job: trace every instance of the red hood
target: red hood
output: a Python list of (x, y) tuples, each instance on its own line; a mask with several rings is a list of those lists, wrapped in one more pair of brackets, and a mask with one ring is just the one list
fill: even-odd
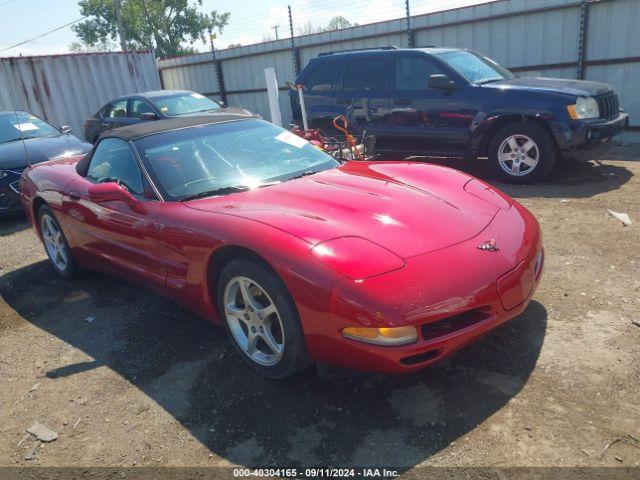
[(351, 162), (338, 168), (276, 185), (222, 197), (208, 198), (184, 203), (190, 208), (233, 215), (265, 223), (302, 239), (313, 245), (334, 238), (345, 236), (359, 236), (372, 241), (405, 258), (443, 248), (475, 236), (487, 226), (499, 208), (466, 192), (463, 187), (472, 177), (448, 168), (418, 163)]

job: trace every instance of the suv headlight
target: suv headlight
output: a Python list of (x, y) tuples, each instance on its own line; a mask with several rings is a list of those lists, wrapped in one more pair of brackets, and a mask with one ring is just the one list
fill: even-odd
[(597, 101), (591, 97), (578, 97), (575, 104), (569, 105), (568, 104), (567, 109), (569, 116), (573, 119), (582, 119), (599, 118), (599, 110)]

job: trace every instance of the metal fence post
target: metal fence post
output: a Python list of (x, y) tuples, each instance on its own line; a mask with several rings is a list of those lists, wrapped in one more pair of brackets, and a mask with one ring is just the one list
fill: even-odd
[(584, 79), (585, 75), (586, 44), (587, 38), (589, 4), (588, 0), (582, 0), (580, 7), (580, 17), (578, 45), (577, 78), (580, 79)]
[(215, 72), (218, 85), (219, 89), (219, 95), (222, 101), (227, 105), (227, 100), (226, 91), (224, 83), (224, 79), (220, 61), (217, 59), (214, 46), (213, 39), (213, 34), (211, 30), (209, 30), (209, 35), (211, 48), (212, 58), (214, 65)]
[(407, 43), (407, 47), (409, 48), (413, 48), (413, 35), (411, 27), (410, 4), (409, 5), (410, 0), (405, 0), (406, 16), (406, 27)]
[(288, 8), (288, 13), (290, 32), (290, 39), (292, 56), (293, 68), (294, 73), (296, 78), (299, 73), (300, 69), (300, 65), (299, 50), (295, 47), (294, 36), (294, 31), (293, 26), (291, 6), (289, 4)]

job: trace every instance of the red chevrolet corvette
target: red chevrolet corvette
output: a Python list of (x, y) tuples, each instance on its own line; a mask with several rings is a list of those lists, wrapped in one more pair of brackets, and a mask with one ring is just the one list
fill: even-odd
[(261, 119), (223, 115), (218, 117), (182, 118), (152, 122), (107, 131), (88, 155), (43, 163), (27, 169), (22, 177), (21, 201), (56, 271), (67, 278), (80, 267), (119, 275), (157, 290), (200, 315), (225, 326), (237, 351), (246, 363), (265, 376), (285, 379), (317, 361), (364, 370), (406, 372), (420, 369), (443, 358), (526, 309), (540, 278), (544, 258), (539, 225), (526, 209), (496, 189), (457, 170), (428, 164), (405, 162), (350, 162), (342, 164), (302, 139)]

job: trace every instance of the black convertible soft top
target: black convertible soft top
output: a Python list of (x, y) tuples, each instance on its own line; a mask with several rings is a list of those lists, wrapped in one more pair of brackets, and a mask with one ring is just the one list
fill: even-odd
[(176, 130), (195, 126), (221, 123), (225, 122), (261, 118), (256, 115), (251, 116), (246, 114), (221, 113), (217, 114), (177, 117), (144, 122), (132, 125), (120, 127), (103, 132), (99, 138), (115, 137), (128, 141), (158, 133)]

